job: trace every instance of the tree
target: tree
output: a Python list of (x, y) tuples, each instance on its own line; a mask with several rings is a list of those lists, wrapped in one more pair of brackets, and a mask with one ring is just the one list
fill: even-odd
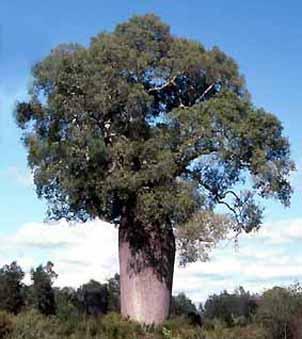
[(31, 278), (33, 282), (33, 290), (35, 298), (35, 304), (37, 308), (42, 314), (49, 315), (53, 315), (56, 313), (56, 309), (55, 292), (52, 286), (54, 281), (57, 277), (57, 275), (54, 271), (52, 262), (48, 262), (46, 266), (44, 267), (41, 265), (36, 268), (31, 270)]
[(199, 313), (196, 307), (190, 298), (189, 298), (184, 294), (186, 293), (179, 293), (178, 295), (174, 296), (172, 296), (171, 305), (170, 315), (173, 316), (180, 316), (185, 317), (190, 321), (192, 325), (197, 325), (202, 326), (202, 322), (201, 313)]
[(178, 316), (184, 315), (186, 316), (191, 313), (197, 313), (197, 311), (196, 307), (190, 299), (183, 293), (179, 293), (177, 296), (173, 296), (172, 299), (171, 314)]
[(210, 296), (205, 303), (204, 308), (204, 317), (208, 319), (219, 319), (225, 322), (229, 326), (233, 326), (236, 322), (236, 320), (241, 320), (246, 323), (247, 321), (251, 319), (252, 315), (256, 313), (257, 307), (256, 296), (252, 296), (241, 287), (232, 293), (224, 291), (218, 295), (215, 294)]
[(96, 316), (100, 314), (105, 314), (108, 309), (108, 290), (106, 285), (103, 285), (98, 282), (94, 280), (90, 280), (87, 284), (82, 285), (77, 291), (78, 299), (81, 305), (83, 311), (88, 315), (92, 315)]
[(4, 265), (0, 270), (0, 309), (16, 314), (20, 312), (24, 304), (24, 300), (22, 291), (23, 285), (22, 281), (24, 277), (24, 273), (19, 265), (15, 261), (8, 265)]
[(81, 314), (82, 309), (80, 301), (78, 299), (77, 291), (71, 287), (65, 287), (61, 288), (55, 288), (56, 313), (56, 317), (61, 320), (67, 322), (71, 322), (75, 323), (75, 322), (79, 321)]
[(288, 141), (283, 135), (282, 125), (275, 116), (253, 105), (235, 61), (216, 47), (206, 50), (201, 43), (173, 36), (167, 25), (154, 15), (134, 16), (127, 22), (118, 25), (112, 33), (102, 33), (92, 39), (88, 47), (77, 45), (60, 45), (32, 69), (33, 79), (28, 101), (17, 103), (15, 119), (24, 132), (23, 138), (28, 151), (28, 161), (33, 173), (38, 195), (49, 202), (48, 216), (53, 219), (85, 220), (97, 217), (119, 225), (119, 253), (122, 314), (144, 323), (160, 323), (168, 316), (171, 294), (175, 253), (177, 245), (182, 264), (207, 257), (207, 252), (231, 227), (237, 234), (260, 228), (262, 215), (261, 198), (275, 198), (288, 206), (292, 190), (287, 178), (294, 166), (290, 158)]
[(264, 323), (265, 326), (269, 331), (272, 337), (277, 339), (280, 338), (288, 339), (293, 337), (294, 327), (293, 321), (295, 320), (295, 316), (300, 315), (302, 307), (301, 298), (301, 291), (298, 291), (292, 288), (287, 289), (287, 288), (275, 287), (263, 293), (258, 312), (258, 316), (260, 321)]

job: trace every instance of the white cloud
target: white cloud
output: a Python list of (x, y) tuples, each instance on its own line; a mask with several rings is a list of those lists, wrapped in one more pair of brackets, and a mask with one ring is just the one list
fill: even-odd
[(10, 260), (17, 259), (20, 264), (25, 263), (24, 268), (28, 271), (33, 266), (51, 259), (55, 264), (55, 269), (59, 275), (57, 282), (58, 285), (63, 285), (78, 286), (92, 278), (103, 281), (111, 276), (118, 271), (117, 243), (117, 232), (113, 225), (97, 220), (85, 223), (80, 223), (73, 225), (68, 224), (64, 219), (59, 222), (50, 224), (38, 223), (29, 223), (24, 225), (14, 234), (9, 236), (1, 237), (0, 243), (1, 249), (5, 248), (7, 254), (6, 258), (0, 257), (0, 264), (3, 264)]
[[(301, 219), (279, 221), (278, 223), (265, 225), (261, 231), (253, 235), (245, 235), (239, 242), (239, 247), (235, 249), (234, 242), (223, 243), (213, 252), (211, 261), (204, 263), (199, 262), (189, 265), (185, 268), (175, 267), (174, 294), (183, 291), (195, 301), (205, 300), (208, 295), (226, 289), (232, 290), (241, 285), (250, 290), (259, 292), (275, 284), (289, 284), (302, 277), (302, 260), (299, 256), (299, 250), (295, 249), (295, 258), (290, 254), (294, 241), (302, 238)], [(118, 271), (118, 241), (117, 230), (112, 225), (98, 220), (70, 225), (64, 219), (59, 222), (50, 224), (38, 223), (28, 223), (19, 228), (14, 234), (0, 237), (0, 265), (16, 259), (27, 272), (34, 266), (51, 259), (55, 264), (55, 269), (59, 275), (57, 285), (79, 286), (91, 279), (104, 281)]]
[(302, 218), (295, 218), (297, 219), (283, 220), (266, 223), (261, 229), (261, 231), (256, 234), (256, 237), (272, 244), (278, 244), (287, 243), (295, 241), (302, 239)]

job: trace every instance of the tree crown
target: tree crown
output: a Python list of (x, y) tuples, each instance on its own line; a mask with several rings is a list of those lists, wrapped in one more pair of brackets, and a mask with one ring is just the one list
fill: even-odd
[[(136, 228), (146, 225), (158, 225), (175, 228), (183, 255), (194, 261), (201, 255), (195, 249), (201, 244), (210, 244), (221, 235), (223, 229), (231, 225), (237, 232), (253, 230), (261, 225), (262, 210), (258, 198), (276, 198), (287, 207), (292, 192), (288, 177), (294, 166), (290, 158), (289, 143), (283, 135), (282, 125), (274, 115), (254, 106), (235, 61), (218, 48), (206, 49), (201, 43), (173, 36), (168, 27), (152, 14), (132, 17), (128, 22), (118, 25), (112, 33), (102, 33), (93, 38), (88, 48), (75, 44), (58, 46), (43, 60), (33, 67), (33, 81), (28, 102), (19, 102), (15, 113), (18, 124), (24, 131), (24, 141), (29, 153), (28, 160), (33, 172), (38, 195), (49, 201), (49, 216), (53, 218), (82, 219), (97, 217), (119, 224), (124, 215), (131, 217)], [(218, 205), (225, 207), (228, 219), (214, 213)]]

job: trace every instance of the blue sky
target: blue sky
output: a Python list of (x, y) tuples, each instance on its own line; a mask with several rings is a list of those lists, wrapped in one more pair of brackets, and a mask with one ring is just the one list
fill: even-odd
[[(200, 41), (207, 47), (217, 45), (237, 60), (256, 105), (274, 113), (279, 117), (285, 128), (285, 133), (290, 139), (293, 156), (297, 164), (298, 171), (293, 178), (295, 192), (290, 209), (282, 209), (278, 203), (268, 202), (266, 211), (267, 239), (263, 235), (242, 240), (242, 246), (247, 252), (251, 249), (247, 262), (252, 264), (255, 259), (252, 254), (260, 251), (270, 254), (265, 256), (267, 263), (275, 256), (282, 261), (276, 253), (291, 262), (298, 257), (302, 231), (302, 218), (300, 209), (302, 194), (302, 158), (300, 153), (302, 137), (301, 129), (302, 119), (300, 112), (302, 67), (299, 67), (302, 49), (302, 31), (301, 20), (302, 4), (298, 1), (225, 1), (221, 0), (211, 1), (190, 0), (124, 1), (113, 0), (109, 2), (100, 0), (74, 1), (69, 0), (45, 2), (30, 0), (26, 1), (2, 0), (0, 6), (0, 77), (0, 151), (2, 155), (0, 165), (0, 234), (7, 244), (21, 235), (34, 223), (42, 224), (45, 214), (45, 203), (37, 199), (26, 164), (26, 153), (20, 141), (20, 134), (14, 123), (12, 111), (15, 100), (24, 97), (30, 80), (29, 75), (30, 67), (44, 56), (59, 43), (72, 42), (88, 44), (90, 37), (102, 31), (111, 31), (116, 24), (125, 20), (134, 14), (144, 14), (150, 12), (157, 14), (170, 25), (173, 33)], [(5, 254), (0, 252), (0, 262), (16, 257), (31, 266), (43, 258), (56, 255), (60, 242), (50, 249), (46, 241), (53, 236), (46, 234), (44, 250), (30, 242), (25, 245), (20, 241), (10, 245)], [(191, 275), (198, 278), (194, 284), (198, 284), (203, 279), (202, 272), (208, 270), (209, 282), (218, 281), (216, 289), (222, 289), (225, 284), (231, 288), (236, 282), (241, 283), (239, 270), (220, 275), (221, 280), (217, 279), (217, 272), (199, 264), (190, 267), (181, 273), (178, 284), (182, 286), (180, 280), (185, 278), (184, 273), (194, 271)], [(296, 279), (302, 279), (302, 273), (295, 273), (293, 268), (288, 275), (278, 274), (266, 278), (264, 286), (274, 283), (286, 283)], [(243, 259), (236, 254), (232, 246), (214, 251), (212, 268), (226, 250), (231, 264), (236, 257), (244, 267)], [(242, 283), (260, 279), (248, 276)], [(275, 242), (276, 234), (285, 238)], [(216, 268), (221, 273), (221, 265)], [(30, 233), (34, 237), (34, 232)]]

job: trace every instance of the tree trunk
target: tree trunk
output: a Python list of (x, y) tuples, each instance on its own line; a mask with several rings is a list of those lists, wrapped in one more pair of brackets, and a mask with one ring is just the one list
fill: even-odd
[(172, 229), (168, 231), (158, 227), (134, 228), (131, 236), (131, 227), (127, 227), (121, 225), (119, 229), (119, 251), (120, 273), (121, 297), (121, 312), (123, 316), (144, 324), (160, 324), (168, 317), (169, 313), (171, 299), (175, 254), (175, 241)]

